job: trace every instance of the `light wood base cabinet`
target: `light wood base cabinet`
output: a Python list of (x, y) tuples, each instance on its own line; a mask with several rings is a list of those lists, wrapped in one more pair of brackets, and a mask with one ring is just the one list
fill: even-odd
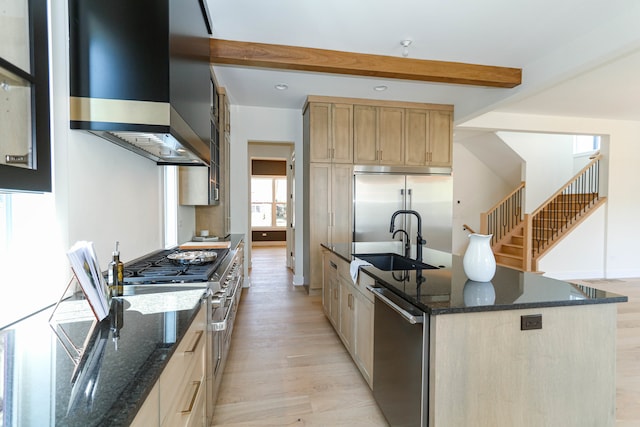
[(373, 371), (373, 337), (374, 305), (373, 296), (364, 288), (369, 279), (373, 284), (373, 279), (360, 273), (358, 281), (354, 284), (349, 271), (349, 263), (329, 251), (324, 250), (324, 280), (323, 299), (324, 311), (369, 386), (372, 387)]
[(159, 384), (156, 383), (147, 397), (130, 426), (131, 427), (138, 427), (159, 426), (160, 424), (159, 415), (160, 417), (159, 400)]
[(201, 427), (206, 426), (206, 388), (205, 384), (206, 342), (206, 307), (203, 303), (194, 321), (171, 357), (157, 382), (150, 393), (133, 421), (132, 426)]
[[(558, 426), (567, 427), (611, 427), (615, 426), (616, 304), (596, 304), (592, 305), (440, 315), (430, 317), (429, 409), (429, 427), (469, 426), (518, 427)], [(521, 316), (542, 314), (542, 329), (521, 330)]]

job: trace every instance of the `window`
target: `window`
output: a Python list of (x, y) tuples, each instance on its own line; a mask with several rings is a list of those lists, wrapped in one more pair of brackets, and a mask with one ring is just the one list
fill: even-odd
[(286, 208), (287, 202), (287, 182), (286, 177), (252, 177), (251, 182), (251, 224), (252, 228), (258, 227), (273, 228), (284, 228), (287, 224)]
[[(65, 287), (65, 281), (70, 277), (65, 253), (61, 251), (62, 241), (53, 194), (16, 193), (8, 194), (0, 193), (0, 258), (2, 262), (0, 273), (0, 281), (3, 285), (3, 295), (0, 299), (0, 328), (11, 322), (52, 304), (60, 297)], [(34, 259), (37, 265), (34, 269)]]
[(574, 154), (581, 154), (592, 153), (600, 149), (600, 136), (586, 135), (574, 135), (574, 148), (573, 150)]
[(0, 45), (0, 109), (3, 113), (0, 117), (0, 189), (9, 190), (51, 192), (51, 163), (50, 140), (48, 41), (47, 0), (5, 0), (0, 14), (0, 36), (3, 41)]

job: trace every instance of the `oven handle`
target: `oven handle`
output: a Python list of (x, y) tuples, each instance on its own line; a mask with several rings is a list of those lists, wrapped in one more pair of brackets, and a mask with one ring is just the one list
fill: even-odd
[(402, 308), (396, 304), (383, 294), (382, 289), (370, 286), (366, 286), (367, 290), (373, 293), (375, 297), (379, 299), (399, 314), (406, 320), (411, 324), (416, 324), (424, 322), (424, 316), (416, 316), (410, 313)]
[(235, 292), (238, 292), (237, 288), (234, 293), (227, 298), (230, 302), (226, 312), (223, 320), (219, 322), (213, 322), (210, 324), (213, 331), (222, 331), (226, 330), (228, 321), (231, 314), (236, 300), (235, 296)]

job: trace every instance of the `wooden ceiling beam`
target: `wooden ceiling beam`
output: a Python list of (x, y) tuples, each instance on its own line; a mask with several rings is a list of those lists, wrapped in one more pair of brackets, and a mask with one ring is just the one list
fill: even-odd
[(232, 65), (350, 75), (454, 84), (508, 88), (512, 88), (521, 84), (521, 69), (504, 67), (387, 56), (290, 46), (216, 39), (210, 39), (210, 62), (215, 65)]

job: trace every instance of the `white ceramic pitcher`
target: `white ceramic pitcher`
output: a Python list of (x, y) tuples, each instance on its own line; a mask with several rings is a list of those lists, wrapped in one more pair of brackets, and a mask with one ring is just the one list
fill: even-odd
[(492, 235), (474, 234), (469, 234), (469, 243), (463, 258), (463, 266), (465, 273), (469, 279), (478, 282), (488, 282), (493, 278), (496, 268), (496, 261), (490, 245)]

